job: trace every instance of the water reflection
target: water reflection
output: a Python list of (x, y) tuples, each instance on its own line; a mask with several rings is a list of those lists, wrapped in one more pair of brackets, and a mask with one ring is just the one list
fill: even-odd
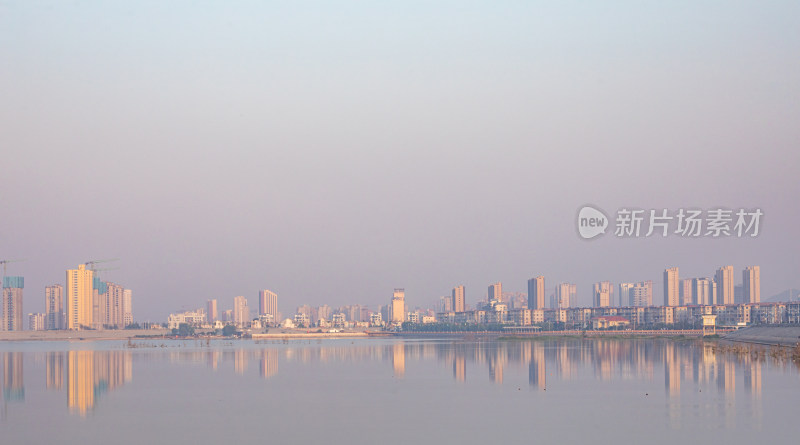
[[(440, 378), (466, 384), (518, 385), (519, 375), (527, 373), (528, 387), (534, 392), (566, 391), (570, 382), (581, 379), (594, 381), (593, 385), (614, 385), (618, 388), (641, 387), (640, 383), (660, 385), (663, 369), (664, 397), (670, 426), (679, 427), (686, 415), (707, 416), (709, 411), (727, 425), (734, 425), (738, 391), (750, 417), (761, 422), (762, 368), (787, 366), (790, 361), (773, 361), (764, 354), (719, 352), (717, 344), (691, 341), (681, 342), (663, 340), (561, 339), (563, 340), (497, 341), (432, 340), (428, 341), (359, 341), (348, 344), (304, 341), (290, 342), (243, 342), (220, 344), (169, 344), (159, 347), (144, 342), (138, 349), (127, 347), (109, 351), (75, 350), (55, 352), (1, 352), (4, 407), (25, 402), (24, 365), (27, 355), (34, 358), (28, 368), (43, 368), (45, 388), (51, 392), (65, 391), (68, 411), (84, 417), (97, 407), (102, 396), (132, 381), (134, 356), (140, 362), (167, 360), (173, 366), (199, 365), (212, 371), (227, 370), (242, 378), (255, 374), (247, 366), (257, 362), (258, 374), (263, 381), (275, 378), (282, 367), (329, 365), (340, 363), (359, 366), (377, 364), (384, 367), (388, 376), (412, 382), (416, 377), (427, 378), (431, 368), (418, 366), (424, 363), (437, 363)], [(722, 399), (711, 407), (707, 399), (699, 400), (695, 397), (704, 391), (720, 395)], [(686, 414), (685, 409), (698, 411)]]
[(3, 397), (5, 401), (10, 402), (24, 401), (25, 397), (25, 392), (23, 376), (23, 352), (5, 352), (3, 355)]
[[(132, 370), (131, 351), (100, 351), (82, 350), (66, 352), (67, 372), (67, 404), (70, 411), (84, 416), (95, 407), (96, 402), (105, 393), (113, 390), (132, 380)], [(64, 354), (55, 352), (50, 355)], [(59, 356), (52, 359), (60, 359)]]
[(402, 343), (398, 343), (392, 346), (392, 361), (394, 376), (397, 378), (403, 378), (405, 373), (405, 345)]

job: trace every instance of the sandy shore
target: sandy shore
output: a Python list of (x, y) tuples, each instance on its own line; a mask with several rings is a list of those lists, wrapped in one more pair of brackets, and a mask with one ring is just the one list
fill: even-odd
[(800, 326), (755, 326), (735, 331), (724, 336), (726, 340), (736, 341), (760, 344), (790, 346), (794, 346), (800, 343)]
[(318, 333), (312, 332), (308, 333), (304, 332), (288, 332), (284, 333), (260, 333), (252, 334), (252, 339), (271, 339), (294, 338), (358, 338), (369, 337), (369, 334), (362, 332), (349, 332), (327, 333)]
[(72, 331), (63, 330), (57, 331), (24, 331), (0, 332), (0, 341), (64, 341), (87, 340), (112, 340), (133, 338), (137, 336), (159, 336), (169, 334), (172, 332), (166, 329), (153, 329), (151, 330), (132, 330)]
[[(124, 340), (134, 338), (170, 336), (172, 332), (167, 329), (153, 329), (151, 330), (134, 330), (72, 331), (63, 330), (59, 331), (28, 331), (0, 332), (0, 341), (75, 341), (84, 340), (88, 341), (97, 340)], [(326, 332), (309, 332), (305, 330), (283, 330), (273, 329), (266, 333), (252, 333), (252, 339), (312, 338), (356, 338), (371, 337), (365, 332), (338, 332), (334, 333)], [(204, 331), (199, 331), (199, 335), (204, 335)]]

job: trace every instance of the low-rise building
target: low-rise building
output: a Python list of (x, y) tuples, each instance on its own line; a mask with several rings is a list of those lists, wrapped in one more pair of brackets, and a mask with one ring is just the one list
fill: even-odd
[(305, 328), (310, 327), (311, 321), (311, 319), (308, 314), (304, 313), (297, 313), (294, 317), (294, 322), (295, 326), (302, 328)]
[(169, 315), (167, 324), (168, 329), (177, 329), (183, 323), (193, 326), (200, 326), (206, 322), (206, 313), (202, 308), (194, 311), (187, 311)]
[(47, 328), (47, 316), (42, 313), (29, 313), (28, 316), (29, 326), (29, 330), (35, 331), (46, 330)]
[(623, 327), (630, 325), (630, 321), (624, 317), (618, 316), (599, 316), (591, 319), (592, 327), (594, 330), (601, 329), (605, 329)]

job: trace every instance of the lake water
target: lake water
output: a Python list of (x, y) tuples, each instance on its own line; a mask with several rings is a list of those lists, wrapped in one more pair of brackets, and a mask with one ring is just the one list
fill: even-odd
[(800, 430), (800, 373), (792, 359), (720, 351), (716, 344), (699, 341), (579, 339), (518, 341), (466, 340), (330, 339), (323, 340), (243, 341), (26, 342), (0, 342), (0, 369), (3, 381), (0, 432), (1, 444), (266, 443), (406, 444), (461, 443), (701, 443), (738, 444), (776, 441), (795, 444)]

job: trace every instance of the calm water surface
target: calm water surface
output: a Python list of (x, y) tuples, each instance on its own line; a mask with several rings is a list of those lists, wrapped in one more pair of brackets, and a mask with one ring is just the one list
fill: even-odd
[(0, 342), (0, 360), (3, 386), (0, 413), (0, 444), (232, 443), (299, 442), (348, 443), (608, 443), (747, 443), (773, 441), (796, 443), (800, 429), (800, 376), (797, 365), (789, 359), (722, 351), (710, 342), (657, 340), (578, 340), (516, 341), (330, 339), (281, 341), (210, 341), (60, 342)]

